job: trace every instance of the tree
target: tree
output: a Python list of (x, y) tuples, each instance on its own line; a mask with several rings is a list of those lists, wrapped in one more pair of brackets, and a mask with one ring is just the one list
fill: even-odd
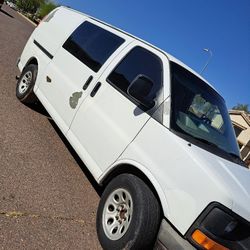
[(239, 104), (239, 103), (231, 109), (236, 110), (241, 110), (247, 112), (245, 113), (250, 113), (249, 110), (248, 106), (250, 105), (246, 104)]
[(40, 5), (40, 7), (38, 12), (38, 16), (41, 18), (45, 17), (48, 14), (54, 9), (57, 7), (58, 7), (54, 2), (50, 1), (46, 1), (44, 2)]
[(29, 13), (33, 14), (36, 13), (41, 4), (45, 1), (43, 0), (17, 0), (16, 3), (17, 7), (22, 10)]

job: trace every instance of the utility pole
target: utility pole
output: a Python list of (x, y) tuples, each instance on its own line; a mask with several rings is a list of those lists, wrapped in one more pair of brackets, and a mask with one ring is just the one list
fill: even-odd
[(208, 48), (205, 48), (203, 49), (204, 51), (209, 53), (209, 57), (206, 63), (200, 73), (201, 76), (203, 72), (204, 72), (208, 65), (213, 55), (212, 51)]

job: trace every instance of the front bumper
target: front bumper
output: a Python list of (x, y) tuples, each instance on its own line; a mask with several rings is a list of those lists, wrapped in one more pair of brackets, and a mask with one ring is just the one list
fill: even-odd
[(159, 232), (157, 241), (155, 245), (154, 250), (194, 250), (197, 249), (193, 247), (188, 241), (178, 234), (168, 222), (164, 219), (163, 219), (161, 224)]

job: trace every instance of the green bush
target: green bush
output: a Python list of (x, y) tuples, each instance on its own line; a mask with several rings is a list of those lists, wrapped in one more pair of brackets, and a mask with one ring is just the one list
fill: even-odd
[(51, 0), (17, 0), (16, 2), (17, 8), (27, 13), (34, 14), (40, 18), (42, 18), (48, 14), (50, 12), (58, 6)]
[(17, 0), (16, 3), (17, 7), (23, 11), (33, 14), (36, 13), (36, 12), (40, 6), (41, 2), (43, 2), (43, 0)]
[(47, 2), (42, 3), (39, 9), (38, 14), (39, 17), (42, 18), (44, 17), (54, 9), (57, 7), (58, 7), (54, 2), (50, 2), (46, 1)]

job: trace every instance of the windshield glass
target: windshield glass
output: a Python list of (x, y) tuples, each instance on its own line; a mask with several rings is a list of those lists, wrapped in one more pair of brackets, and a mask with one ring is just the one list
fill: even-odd
[(225, 103), (222, 97), (215, 92), (211, 87), (199, 78), (184, 68), (174, 63), (171, 64), (172, 77), (171, 94), (172, 102), (171, 125), (172, 129), (186, 136), (202, 143), (211, 146), (208, 148), (216, 148), (232, 155), (239, 156), (239, 151), (232, 125)]

